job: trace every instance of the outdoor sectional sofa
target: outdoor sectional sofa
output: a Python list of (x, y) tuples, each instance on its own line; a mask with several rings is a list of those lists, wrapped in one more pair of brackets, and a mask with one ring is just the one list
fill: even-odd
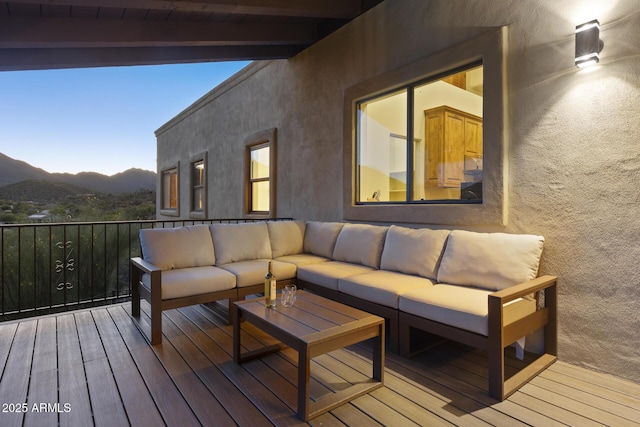
[[(388, 348), (406, 356), (411, 355), (411, 328), (419, 329), (486, 350), (489, 362), (489, 394), (501, 401), (555, 361), (557, 353), (556, 276), (537, 277), (544, 238), (533, 235), (440, 230), (332, 222), (267, 221), (236, 224), (197, 225), (168, 229), (144, 229), (140, 233), (143, 258), (132, 258), (132, 315), (139, 317), (141, 296), (151, 303), (151, 344), (161, 343), (161, 311), (173, 308), (228, 299), (229, 303), (263, 291), (263, 278), (271, 259), (279, 288), (294, 281), (299, 287), (382, 316), (387, 320)], [(526, 336), (541, 328), (544, 332), (544, 353), (505, 382), (504, 349), (515, 343), (521, 347)]]

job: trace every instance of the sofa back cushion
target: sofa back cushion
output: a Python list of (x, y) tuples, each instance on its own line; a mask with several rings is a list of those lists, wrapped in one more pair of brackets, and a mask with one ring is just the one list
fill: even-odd
[(380, 266), (380, 259), (388, 227), (376, 226), (364, 224), (351, 224), (347, 223), (342, 228), (337, 238), (332, 258), (337, 261), (341, 261), (363, 265), (378, 269)]
[(303, 248), (305, 229), (305, 221), (270, 221), (265, 224), (267, 224), (272, 253), (273, 258), (291, 255), (295, 255), (303, 253)]
[(435, 280), (437, 276), (437, 268), (444, 249), (446, 240), (450, 233), (448, 230), (414, 229), (392, 225), (387, 233), (380, 264), (381, 269), (399, 272), (412, 275), (416, 275)]
[(544, 240), (543, 236), (496, 233), (479, 233), (459, 230), (455, 230), (450, 233), (438, 273), (437, 279), (439, 283), (473, 286), (490, 290), (500, 290), (533, 279), (537, 276)]
[(230, 224), (214, 224), (210, 226), (211, 233), (215, 250), (217, 265), (222, 265), (234, 262), (259, 259), (270, 259), (272, 255), (267, 226), (265, 222), (256, 222), (252, 223)]
[(213, 266), (216, 261), (210, 232), (208, 225), (196, 225), (173, 228), (140, 229), (139, 234), (143, 258), (163, 270), (194, 267)]
[(303, 247), (304, 253), (308, 253), (331, 259), (335, 245), (338, 235), (344, 224), (335, 222), (324, 222), (308, 221), (306, 224), (305, 234)]

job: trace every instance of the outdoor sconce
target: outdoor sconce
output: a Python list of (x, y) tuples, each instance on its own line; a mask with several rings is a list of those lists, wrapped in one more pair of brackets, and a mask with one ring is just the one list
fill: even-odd
[(594, 20), (589, 22), (576, 26), (575, 35), (575, 65), (581, 68), (586, 66), (595, 64), (599, 62), (599, 54), (603, 48), (604, 42), (599, 38), (600, 30), (600, 26), (598, 20)]

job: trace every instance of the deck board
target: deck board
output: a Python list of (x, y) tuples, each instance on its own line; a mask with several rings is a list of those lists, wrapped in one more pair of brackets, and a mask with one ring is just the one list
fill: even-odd
[(85, 373), (74, 314), (61, 315), (56, 318), (57, 326), (58, 356), (59, 394), (59, 403), (73, 403), (71, 411), (60, 413), (60, 424), (73, 426), (92, 425), (93, 421)]
[[(58, 385), (56, 335), (56, 318), (45, 318), (38, 321), (31, 372), (28, 401), (29, 412), (25, 414), (24, 427), (41, 426), (45, 427), (57, 424), (58, 418), (57, 414), (46, 403), (58, 401)], [(54, 408), (58, 411), (62, 408)]]
[[(385, 386), (304, 423), (295, 416), (296, 398), (297, 353), (290, 348), (240, 365), (233, 362), (232, 329), (218, 311), (202, 306), (166, 311), (163, 316), (163, 344), (151, 348), (138, 327), (149, 333), (148, 305), (144, 304), (139, 325), (130, 318), (130, 303), (0, 324), (0, 403), (28, 403), (71, 404), (71, 412), (52, 412), (0, 413), (0, 426), (183, 425), (295, 426), (305, 425), (326, 426), (426, 425), (435, 426), (539, 425), (550, 426), (635, 426), (640, 425), (640, 385), (621, 379), (558, 361), (502, 403), (487, 395), (487, 362), (486, 353), (446, 341), (409, 360), (387, 352), (385, 364)], [(364, 343), (316, 357), (312, 361), (311, 397), (317, 399), (371, 375), (371, 347)], [(273, 339), (255, 327), (244, 324), (242, 343), (247, 350), (274, 343)], [(521, 362), (510, 358), (508, 372), (516, 370)]]
[(147, 424), (162, 425), (163, 421), (159, 411), (145, 385), (144, 380), (129, 352), (113, 320), (107, 310), (93, 311), (93, 316), (112, 369), (112, 373), (119, 391), (125, 410), (132, 425), (142, 425)]
[[(19, 405), (27, 403), (28, 389), (37, 324), (35, 319), (19, 323), (12, 344), (3, 372), (2, 378), (0, 382), (0, 402), (3, 404), (15, 404)], [(17, 410), (9, 408), (9, 412), (0, 412), (0, 423), (3, 427), (22, 426), (25, 413), (20, 409)]]

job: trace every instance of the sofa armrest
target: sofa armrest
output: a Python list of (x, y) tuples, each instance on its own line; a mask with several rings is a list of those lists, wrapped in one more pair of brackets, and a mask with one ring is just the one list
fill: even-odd
[[(556, 339), (557, 331), (557, 276), (546, 275), (518, 285), (490, 294), (488, 298), (488, 318), (490, 340), (496, 340), (500, 342), (500, 347), (503, 348), (516, 340), (533, 332), (541, 327), (545, 327), (545, 351), (556, 354), (557, 343)], [(505, 310), (505, 304), (514, 300), (545, 290), (544, 307), (536, 307), (535, 311), (530, 312), (513, 310)]]
[[(489, 394), (498, 400), (503, 400), (536, 375), (557, 360), (557, 276), (542, 276), (530, 281), (507, 288), (489, 295), (488, 300), (488, 318), (489, 334), (488, 338), (489, 370)], [(520, 338), (529, 334), (544, 327), (544, 353), (533, 362), (505, 381), (503, 349)], [(505, 304), (512, 301), (544, 290), (544, 307), (536, 306), (534, 310), (505, 310)]]
[[(142, 296), (153, 304), (153, 300), (157, 300), (158, 302), (162, 299), (161, 282), (161, 269), (155, 265), (139, 257), (135, 257), (130, 260), (132, 269), (131, 270), (131, 288), (134, 299), (139, 298), (140, 294)], [(150, 274), (150, 288), (148, 291), (142, 283), (142, 273)]]
[(132, 266), (144, 273), (151, 274), (157, 271), (161, 271), (161, 269), (153, 264), (139, 257), (131, 258), (131, 262)]
[(514, 300), (551, 287), (555, 285), (557, 280), (557, 276), (545, 275), (524, 283), (518, 284), (493, 293), (489, 297), (490, 299), (495, 298), (499, 300), (501, 305)]

